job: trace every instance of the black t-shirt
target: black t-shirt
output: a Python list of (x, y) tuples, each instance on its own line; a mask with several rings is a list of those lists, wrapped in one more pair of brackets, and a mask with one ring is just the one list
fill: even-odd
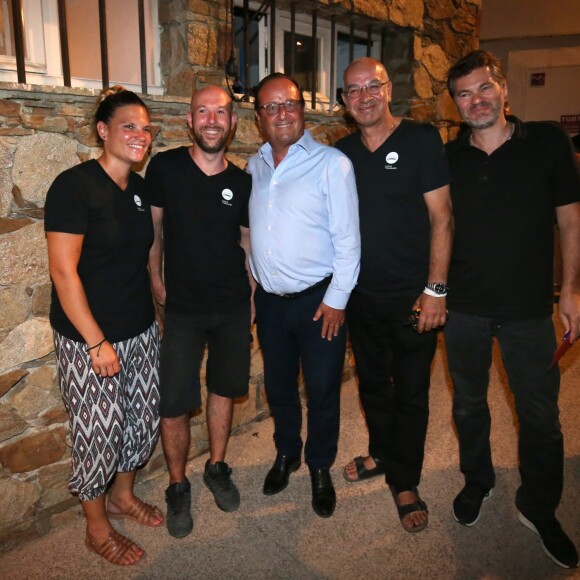
[(525, 319), (550, 315), (552, 311), (553, 232), (556, 207), (580, 201), (580, 178), (573, 158), (570, 140), (557, 124), (548, 122), (521, 122), (514, 117), (509, 117), (516, 127), (513, 136), (490, 155), (470, 145), (468, 134), (446, 145), (452, 177), (451, 190), (455, 220), (455, 237), (449, 276), (448, 308), (469, 314), (508, 319)]
[[(96, 160), (90, 160), (63, 172), (55, 180), (48, 191), (45, 206), (45, 231), (85, 235), (77, 269), (85, 291), (92, 314), (110, 342), (115, 342), (131, 338), (146, 330), (154, 321), (154, 310), (147, 267), (149, 251), (153, 240), (153, 232), (150, 209), (143, 196), (144, 181), (139, 175), (131, 172), (126, 190), (121, 190)], [(52, 326), (60, 333), (73, 340), (84, 342), (83, 338), (65, 315), (53, 285), (50, 318)]]
[(250, 297), (250, 288), (245, 263), (245, 253), (240, 244), (240, 227), (248, 227), (248, 203), (251, 190), (251, 176), (229, 162), (225, 170), (216, 175), (208, 176), (194, 162), (186, 146), (156, 154), (150, 163), (146, 175), (146, 188), (150, 204), (164, 209), (163, 224), (165, 271), (165, 281), (167, 294), (166, 309), (180, 312), (225, 312), (238, 306)]
[(354, 165), (359, 201), (361, 240), (361, 267), (357, 289), (361, 291), (386, 296), (419, 295), (428, 280), (430, 248), (430, 221), (423, 194), (449, 184), (447, 163), (441, 138), (437, 130), (430, 125), (403, 119), (399, 126), (387, 140), (374, 152), (370, 152), (362, 142), (360, 131), (339, 140), (335, 146), (348, 156)]

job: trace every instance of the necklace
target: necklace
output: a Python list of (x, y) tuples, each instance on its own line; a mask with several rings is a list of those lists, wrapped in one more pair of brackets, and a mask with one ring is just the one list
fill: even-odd
[[(515, 129), (515, 124), (513, 123), (508, 121), (509, 128), (507, 137), (503, 141), (502, 145), (504, 144), (511, 139), (514, 133)], [(471, 146), (477, 147), (477, 146), (474, 142), (474, 135), (472, 131), (470, 134), (469, 141)]]
[(362, 134), (361, 137), (362, 142), (366, 148), (373, 152), (384, 143), (388, 140), (393, 133), (396, 125), (395, 118), (393, 117), (391, 126), (388, 129), (388, 131), (384, 139), (373, 148), (370, 145), (367, 141), (367, 138)]

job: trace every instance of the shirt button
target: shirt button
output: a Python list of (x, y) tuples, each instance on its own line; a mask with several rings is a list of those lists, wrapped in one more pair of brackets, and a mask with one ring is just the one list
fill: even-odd
[(270, 224), (267, 228), (268, 231), (271, 231), (272, 227)]

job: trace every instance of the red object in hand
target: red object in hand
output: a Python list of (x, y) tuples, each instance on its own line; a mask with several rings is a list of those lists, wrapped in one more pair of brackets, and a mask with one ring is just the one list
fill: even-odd
[(557, 364), (567, 351), (571, 348), (572, 344), (570, 341), (570, 331), (568, 330), (565, 334), (562, 342), (554, 354), (554, 356), (550, 368), (551, 369)]

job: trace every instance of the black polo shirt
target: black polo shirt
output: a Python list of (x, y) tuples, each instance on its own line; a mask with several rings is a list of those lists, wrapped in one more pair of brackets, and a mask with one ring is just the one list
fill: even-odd
[(446, 146), (452, 179), (451, 191), (455, 221), (455, 236), (449, 275), (449, 309), (480, 316), (510, 319), (526, 319), (550, 315), (552, 311), (553, 236), (556, 207), (580, 201), (580, 180), (572, 152), (570, 139), (559, 125), (549, 122), (522, 122), (513, 116), (508, 118), (516, 126), (513, 136), (490, 155), (469, 144), (470, 132)]

